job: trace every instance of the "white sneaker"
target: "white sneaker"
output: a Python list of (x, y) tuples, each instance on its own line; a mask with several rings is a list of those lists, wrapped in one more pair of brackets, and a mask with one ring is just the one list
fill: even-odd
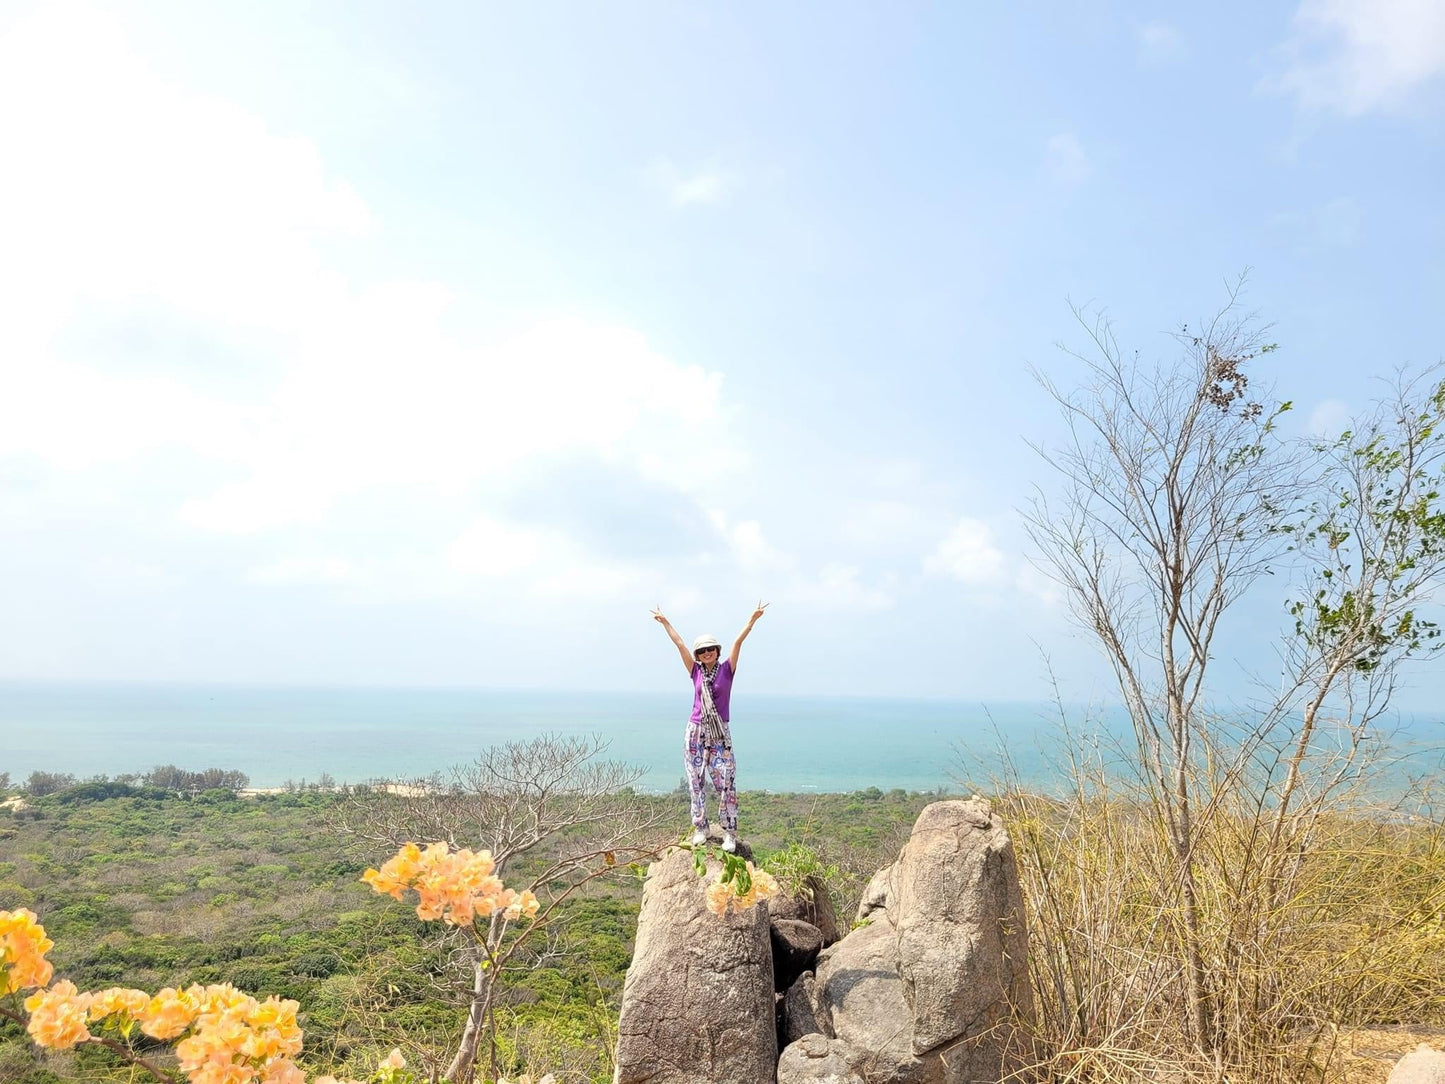
[(706, 830), (702, 829), (697, 829), (692, 836), (691, 845), (695, 847), (703, 846), (706, 844), (708, 837)]
[(731, 853), (736, 851), (736, 841), (734, 835), (730, 832), (724, 832), (722, 845), (722, 849), (727, 852)]

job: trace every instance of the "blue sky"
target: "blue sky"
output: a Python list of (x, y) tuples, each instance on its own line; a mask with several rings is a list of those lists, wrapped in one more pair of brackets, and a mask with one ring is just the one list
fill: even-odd
[[(0, 4), (0, 564), (7, 620), (0, 624), (0, 678), (655, 688), (675, 685), (675, 658), (646, 612), (660, 603), (686, 635), (732, 636), (760, 595), (774, 602), (744, 655), (758, 691), (1032, 699), (1045, 694), (1040, 653), (1052, 657), (1073, 696), (1105, 692), (1097, 665), (1048, 584), (1029, 567), (1016, 510), (1046, 473), (1024, 444), (1057, 432), (1031, 365), (1068, 385), (1080, 370), (1057, 346), (1081, 342), (1068, 302), (1106, 307), (1126, 344), (1167, 357), (1170, 329), (1214, 310), (1228, 280), (1251, 268), (1248, 296), (1282, 346), (1263, 375), (1298, 406), (1292, 425), (1329, 429), (1369, 402), (1381, 374), (1441, 359), (1445, 279), (1445, 9), (1430, 0), (1307, 0), (1302, 5), (622, 4)], [(1239, 640), (1222, 691), (1266, 648)], [(1439, 675), (1418, 673), (1416, 694), (1433, 697)]]

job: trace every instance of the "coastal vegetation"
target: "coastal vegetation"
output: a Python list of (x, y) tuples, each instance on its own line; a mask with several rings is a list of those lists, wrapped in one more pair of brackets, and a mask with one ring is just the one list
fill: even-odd
[[(444, 1069), (466, 1024), (469, 1004), (448, 980), (458, 944), (360, 882), (361, 873), (389, 856), (390, 849), (332, 828), (356, 800), (356, 792), (308, 790), (243, 798), (222, 788), (193, 794), (153, 789), (116, 797), (99, 794), (114, 781), (92, 780), (39, 798), (22, 792), (0, 812), (0, 909), (28, 908), (38, 913), (56, 946), (50, 955), (58, 975), (87, 990), (117, 985), (150, 989), (227, 982), (256, 995), (298, 1000), (307, 1041), (301, 1063), (308, 1072), (364, 1077), (396, 1047), (412, 1066)], [(621, 984), (627, 968), (640, 898), (636, 873), (619, 861), (612, 877), (594, 879), (568, 898), (544, 943), (523, 969), (508, 971), (494, 1018), (503, 1074), (554, 1072), (565, 1081), (608, 1080)], [(843, 904), (896, 848), (930, 795), (871, 789), (851, 795), (743, 794), (749, 837), (764, 868), (776, 853), (782, 882), (825, 872)], [(0, 1024), (0, 1080), (13, 1084), (134, 1079), (120, 1057), (99, 1047), (50, 1054), (35, 1049), (12, 1022)], [(679, 837), (687, 822), (686, 794), (638, 796), (669, 819)], [(513, 865), (507, 883), (525, 883), (558, 854), (550, 847)]]

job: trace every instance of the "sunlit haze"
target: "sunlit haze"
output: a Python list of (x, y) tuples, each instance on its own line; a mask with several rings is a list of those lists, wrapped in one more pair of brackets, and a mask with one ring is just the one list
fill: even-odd
[[(760, 597), (773, 603), (744, 648), (739, 681), (755, 692), (1015, 699), (1048, 697), (1047, 657), (1071, 699), (1108, 695), (1107, 675), (1029, 555), (1017, 511), (1050, 476), (1028, 443), (1054, 440), (1059, 423), (1031, 368), (1068, 387), (1083, 367), (1059, 347), (1085, 345), (1070, 304), (1108, 312), (1126, 348), (1167, 359), (1173, 329), (1211, 314), (1237, 277), (1280, 349), (1259, 363), (1298, 432), (1334, 432), (1381, 391), (1379, 377), (1440, 360), (1445, 289), (1445, 6), (1400, 0), (1209, 6), (884, 4), (175, 4), (0, 3), (0, 679), (675, 690), (678, 656), (648, 612), (659, 604), (687, 639), (707, 632), (729, 643)], [(1218, 673), (1226, 696), (1272, 664), (1266, 634), (1284, 610), (1267, 584)], [(1444, 684), (1435, 666), (1407, 672), (1406, 702), (1431, 703)]]

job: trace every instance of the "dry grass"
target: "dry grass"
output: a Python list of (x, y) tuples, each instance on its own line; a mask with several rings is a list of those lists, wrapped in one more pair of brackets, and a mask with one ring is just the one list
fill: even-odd
[(1065, 801), (1013, 791), (1004, 800), (1029, 910), (1040, 1072), (1056, 1081), (1236, 1081), (1257, 1084), (1368, 1080), (1376, 1062), (1387, 1065), (1445, 1021), (1445, 826), (1421, 816), (1409, 821), (1379, 808), (1339, 800), (1293, 825), (1272, 850), (1265, 841), (1274, 816), (1257, 801), (1251, 810), (1244, 790), (1215, 792), (1211, 816), (1201, 821), (1194, 856), (1208, 1004), (1216, 1050), (1204, 1055), (1190, 1034), (1176, 857), (1144, 794), (1101, 775), (1076, 781), (1075, 793)]

